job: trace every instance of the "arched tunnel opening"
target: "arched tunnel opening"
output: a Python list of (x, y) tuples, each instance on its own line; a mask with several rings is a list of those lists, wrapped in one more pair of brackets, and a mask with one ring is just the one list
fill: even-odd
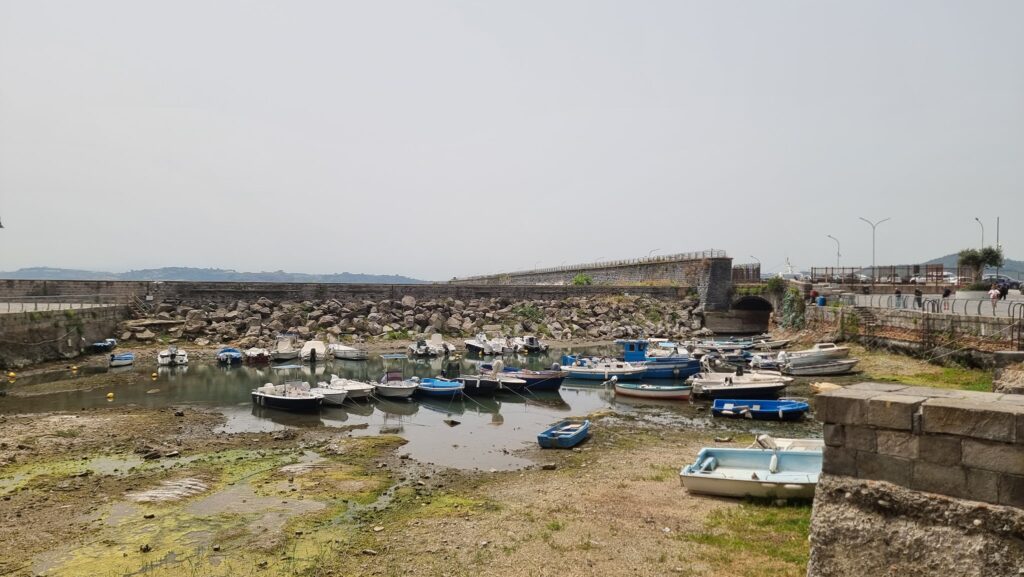
[(743, 296), (735, 301), (732, 305), (732, 310), (749, 311), (757, 311), (772, 312), (774, 309), (773, 305), (766, 299), (759, 296)]

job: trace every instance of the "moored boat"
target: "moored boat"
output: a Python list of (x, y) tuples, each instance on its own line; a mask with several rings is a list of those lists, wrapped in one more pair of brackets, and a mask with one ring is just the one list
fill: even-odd
[(784, 382), (768, 382), (734, 383), (727, 381), (722, 383), (712, 384), (693, 384), (692, 394), (715, 399), (777, 399), (788, 384)]
[(650, 341), (643, 339), (619, 339), (614, 342), (623, 347), (623, 360), (632, 363), (642, 364), (645, 368), (643, 375), (644, 379), (685, 379), (701, 370), (701, 362), (678, 348), (670, 349), (659, 349), (655, 352), (649, 350)]
[(513, 352), (521, 353), (535, 353), (547, 351), (549, 349), (549, 345), (536, 336), (532, 335), (523, 335), (525, 336), (513, 338), (511, 344)]
[(159, 366), (179, 366), (188, 364), (188, 356), (186, 351), (178, 349), (176, 346), (171, 346), (166, 349), (158, 353), (157, 362)]
[(789, 364), (783, 365), (782, 370), (784, 374), (796, 376), (818, 376), (841, 375), (849, 373), (854, 370), (859, 361), (858, 359), (841, 359), (837, 360), (829, 360), (817, 364), (801, 365), (793, 365)]
[(461, 382), (444, 379), (434, 378), (422, 378), (419, 384), (415, 394), (434, 397), (444, 397), (448, 398), (461, 396), (463, 392), (464, 386)]
[(331, 357), (327, 350), (327, 346), (323, 341), (315, 340), (311, 340), (304, 343), (299, 353), (299, 357), (302, 362), (315, 363), (320, 363), (327, 362)]
[(643, 364), (635, 365), (628, 362), (610, 359), (582, 358), (566, 355), (562, 357), (561, 370), (566, 372), (569, 378), (606, 381), (614, 376), (621, 380), (639, 380), (647, 369)]
[[(407, 398), (414, 394), (419, 384), (418, 378), (404, 379), (404, 364), (407, 359), (406, 354), (381, 354), (385, 371), (378, 383), (374, 384), (374, 392), (378, 397), (395, 398)], [(401, 360), (401, 368), (394, 368), (390, 365), (397, 364)]]
[(220, 364), (239, 364), (242, 362), (243, 356), (242, 352), (238, 349), (233, 347), (224, 347), (217, 351), (216, 356), (217, 362)]
[(309, 389), (311, 393), (323, 396), (323, 403), (329, 405), (342, 405), (348, 396), (348, 391), (343, 387), (337, 386), (332, 386), (333, 383), (319, 382), (317, 387)]
[(553, 425), (539, 434), (537, 438), (540, 447), (545, 448), (562, 448), (566, 449), (574, 447), (590, 436), (590, 428), (591, 424), (589, 420), (585, 420), (581, 422), (574, 422), (566, 420)]
[(251, 395), (253, 403), (258, 406), (290, 411), (302, 412), (315, 411), (319, 409), (323, 402), (323, 396), (311, 392), (307, 383), (297, 381), (276, 385), (268, 383), (252, 391)]
[(429, 339), (421, 339), (412, 344), (408, 345), (408, 351), (411, 356), (422, 357), (429, 357), (446, 356), (454, 352), (455, 347), (449, 343), (446, 342), (440, 334), (435, 333), (431, 335)]
[(686, 400), (690, 397), (691, 387), (684, 385), (660, 385), (643, 383), (639, 384), (635, 383), (624, 383), (616, 382), (613, 387), (616, 395), (653, 399), (674, 400)]
[(366, 360), (368, 357), (367, 351), (342, 344), (332, 343), (329, 347), (329, 353), (333, 354), (335, 359), (346, 360)]
[(134, 365), (135, 354), (131, 352), (124, 352), (126, 353), (111, 354), (109, 358), (109, 367), (113, 368)]
[(368, 397), (375, 389), (374, 384), (348, 379), (340, 378), (333, 374), (328, 385), (333, 388), (337, 388), (345, 390), (347, 395), (346, 399), (359, 399)]
[[(556, 363), (553, 369), (545, 370), (533, 370), (521, 368), (504, 366), (500, 369), (504, 375), (525, 381), (525, 389), (531, 391), (554, 391), (560, 388), (564, 380), (568, 375), (567, 371), (562, 371)], [(494, 370), (494, 365), (488, 364), (483, 364), (479, 366), (481, 371), (489, 371)]]
[(802, 419), (810, 409), (809, 404), (803, 401), (794, 399), (766, 400), (754, 399), (716, 399), (712, 406), (712, 416), (723, 417), (745, 418), (757, 420), (794, 421)]
[(297, 359), (299, 356), (299, 349), (295, 346), (296, 338), (294, 334), (283, 334), (278, 336), (271, 354), (271, 358), (274, 362), (278, 362)]
[(102, 341), (91, 343), (89, 346), (90, 352), (99, 353), (112, 351), (117, 345), (117, 340), (113, 338), (108, 338)]
[(493, 372), (489, 374), (465, 375), (460, 376), (455, 379), (464, 385), (463, 393), (471, 395), (491, 395), (502, 390), (520, 391), (526, 388), (527, 384), (525, 380), (516, 378), (503, 372)]
[(689, 492), (732, 497), (749, 497), (783, 499), (812, 499), (822, 466), (822, 452), (723, 448), (704, 448), (699, 453), (694, 463), (683, 467), (680, 472), (680, 481)]
[(271, 358), (270, 351), (264, 348), (252, 347), (244, 351), (245, 361), (250, 364), (268, 364)]
[(847, 358), (850, 352), (848, 347), (843, 347), (830, 342), (816, 343), (811, 348), (799, 351), (790, 352), (784, 351), (780, 352), (777, 356), (777, 360), (780, 365), (800, 366), (807, 365), (817, 365), (836, 360)]

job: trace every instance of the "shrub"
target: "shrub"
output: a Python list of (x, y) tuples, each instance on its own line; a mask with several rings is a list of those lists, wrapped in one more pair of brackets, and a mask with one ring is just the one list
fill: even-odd
[(583, 273), (579, 273), (573, 278), (572, 283), (575, 286), (587, 286), (592, 284), (592, 278), (588, 275)]
[(781, 295), (785, 292), (788, 283), (786, 280), (780, 277), (771, 277), (766, 284), (766, 291), (772, 294)]

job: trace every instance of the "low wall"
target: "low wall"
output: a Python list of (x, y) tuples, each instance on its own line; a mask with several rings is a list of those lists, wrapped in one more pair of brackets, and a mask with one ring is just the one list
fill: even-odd
[(966, 577), (1018, 574), (1024, 563), (1024, 438), (1024, 396), (950, 390), (877, 383), (864, 383), (816, 396), (816, 414), (824, 424), (825, 446), (823, 472), (815, 497), (811, 526), (811, 555), (808, 577), (831, 577), (956, 575)]
[(88, 344), (113, 336), (118, 323), (128, 317), (127, 307), (121, 306), (108, 306), (95, 308), (58, 311), (14, 313), (0, 315), (0, 369), (18, 368), (45, 361), (74, 358), (79, 355)]

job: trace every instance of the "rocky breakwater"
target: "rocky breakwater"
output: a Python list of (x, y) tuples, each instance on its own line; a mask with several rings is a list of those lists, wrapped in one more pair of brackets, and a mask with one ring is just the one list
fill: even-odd
[(503, 298), (417, 300), (409, 295), (397, 300), (385, 300), (276, 302), (263, 297), (254, 302), (239, 301), (230, 308), (211, 304), (198, 305), (163, 303), (147, 318), (129, 321), (123, 325), (121, 340), (151, 341), (161, 333), (172, 339), (185, 339), (199, 344), (232, 343), (240, 347), (269, 346), (278, 333), (295, 333), (304, 339), (368, 341), (413, 339), (437, 333), (452, 337), (470, 336), (479, 332), (507, 335), (536, 334), (555, 341), (592, 340), (649, 336), (683, 337), (702, 330), (702, 314), (696, 299), (659, 299), (642, 296), (618, 295), (605, 297), (573, 297), (557, 300), (519, 300)]

